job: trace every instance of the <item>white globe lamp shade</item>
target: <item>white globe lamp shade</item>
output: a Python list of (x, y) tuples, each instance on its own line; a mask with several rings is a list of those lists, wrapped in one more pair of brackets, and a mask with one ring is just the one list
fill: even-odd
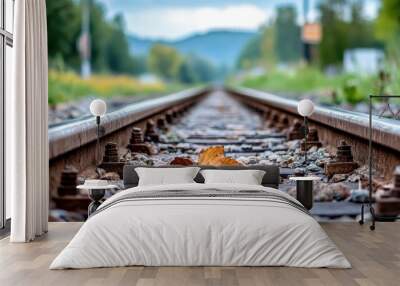
[(90, 111), (93, 116), (102, 116), (106, 113), (107, 107), (106, 103), (104, 100), (100, 99), (96, 99), (92, 101), (90, 105)]
[(312, 115), (314, 113), (315, 107), (314, 103), (311, 100), (307, 99), (302, 99), (298, 104), (298, 108), (297, 106), (298, 112), (299, 114), (304, 117), (308, 117)]

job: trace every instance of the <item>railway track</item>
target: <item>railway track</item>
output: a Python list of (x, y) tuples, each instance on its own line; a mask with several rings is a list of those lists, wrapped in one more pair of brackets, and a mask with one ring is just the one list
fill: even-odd
[[(101, 120), (101, 132), (100, 149), (104, 151), (105, 145), (109, 142), (114, 142), (121, 146), (125, 146), (128, 144), (132, 127), (138, 127), (144, 129), (150, 120), (154, 121), (160, 129), (164, 125), (168, 124), (167, 119), (171, 117), (180, 117), (184, 115), (187, 110), (195, 104), (210, 91), (206, 88), (196, 88), (160, 98), (142, 102), (128, 106), (119, 110), (105, 115)], [(79, 171), (96, 164), (96, 160), (101, 160), (97, 156), (97, 127), (94, 119), (90, 118), (81, 121), (55, 127), (49, 129), (49, 148), (50, 188), (51, 192), (55, 191), (60, 183), (60, 175), (66, 166), (73, 166)]]
[[(306, 166), (302, 160), (301, 144), (299, 130), (301, 119), (297, 113), (297, 102), (266, 93), (248, 89), (222, 89), (198, 88), (139, 103), (105, 115), (102, 119), (101, 150), (106, 150), (105, 158), (97, 158), (95, 119), (90, 119), (49, 129), (50, 159), (50, 187), (55, 209), (65, 209), (71, 211), (85, 208), (89, 202), (87, 196), (76, 193), (75, 186), (77, 178), (109, 175), (114, 179), (121, 173), (122, 167), (125, 163), (164, 165), (174, 161), (178, 163), (196, 163), (199, 151), (210, 146), (220, 145), (224, 146), (226, 155), (233, 158), (242, 164), (280, 164), (283, 178), (294, 173), (315, 173), (325, 176), (325, 183), (342, 180), (341, 172), (351, 173), (345, 178), (362, 176), (358, 167), (366, 164), (368, 143), (368, 119), (366, 115), (322, 107), (318, 107), (310, 119), (311, 131), (309, 141), (311, 162)], [(373, 127), (374, 157), (374, 166), (383, 181), (391, 178), (395, 166), (400, 165), (400, 127), (399, 122), (375, 119)], [(108, 174), (98, 174), (94, 172), (94, 166), (103, 160), (102, 166)], [(284, 178), (282, 187), (290, 191)], [(333, 153), (340, 149), (335, 159)]]
[[(359, 113), (337, 109), (324, 107), (317, 107), (315, 112), (310, 118), (312, 127), (318, 130), (319, 137), (323, 145), (335, 147), (339, 145), (341, 140), (344, 140), (353, 147), (354, 159), (361, 164), (366, 164), (368, 159), (369, 119), (367, 114)], [(400, 122), (395, 120), (383, 119), (374, 118), (372, 127), (373, 155), (373, 166), (378, 172), (390, 177), (395, 167), (400, 164)], [(275, 125), (281, 123), (285, 125), (289, 124), (296, 119), (301, 119), (297, 113), (297, 101), (286, 99), (267, 93), (248, 89), (237, 89), (235, 90), (229, 90), (236, 98), (259, 112), (267, 120), (275, 120)]]

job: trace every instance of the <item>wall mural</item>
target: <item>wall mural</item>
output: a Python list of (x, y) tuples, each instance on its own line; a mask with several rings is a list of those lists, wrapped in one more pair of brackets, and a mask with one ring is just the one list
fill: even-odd
[[(400, 102), (398, 98), (372, 100), (372, 114), (377, 115), (371, 130), (368, 124), (369, 95), (400, 94), (400, 75), (396, 59), (399, 45), (394, 45), (397, 35), (386, 33), (382, 24), (392, 19), (391, 9), (366, 8), (362, 1), (344, 1), (340, 4), (323, 1), (302, 17), (299, 1), (291, 1), (286, 5), (258, 7), (262, 11), (270, 9), (276, 17), (253, 22), (251, 29), (210, 27), (201, 32), (195, 27), (170, 27), (167, 14), (160, 13), (160, 26), (154, 31), (133, 21), (123, 10), (110, 7), (107, 1), (82, 1), (62, 0), (64, 6), (55, 1), (47, 1), (49, 48), (49, 73), (50, 219), (54, 221), (84, 221), (87, 217), (89, 203), (92, 207), (123, 188), (123, 169), (125, 165), (168, 166), (183, 166), (200, 165), (227, 166), (276, 165), (280, 167), (280, 190), (306, 201), (312, 214), (320, 220), (358, 221), (371, 216), (368, 203), (374, 203), (376, 213), (383, 217), (396, 219), (400, 212), (400, 164), (399, 126)], [(78, 186), (85, 184), (85, 180), (105, 180), (109, 182), (103, 195)], [(104, 100), (107, 110), (99, 116), (99, 122), (90, 112), (90, 104), (96, 99)], [(369, 129), (372, 131), (372, 197), (369, 196)], [(353, 14), (344, 20), (340, 12), (350, 8)], [(219, 17), (228, 17), (225, 10), (216, 5)], [(304, 108), (298, 107), (304, 98), (311, 100)], [(145, 13), (141, 6), (137, 4), (134, 9)], [(376, 11), (368, 16), (365, 11)], [(393, 31), (400, 29), (396, 23)]]
[[(104, 130), (100, 145), (92, 142), (85, 149), (85, 156), (89, 161), (82, 163), (80, 148), (57, 156), (49, 162), (53, 180), (51, 184), (53, 206), (51, 214), (53, 220), (84, 220), (87, 215), (87, 208), (90, 201), (86, 190), (78, 190), (76, 185), (81, 185), (88, 179), (97, 179), (106, 180), (120, 189), (124, 188), (122, 180), (124, 164), (155, 166), (176, 165), (184, 166), (199, 165), (227, 166), (234, 165), (278, 165), (281, 169), (281, 180), (280, 189), (296, 197), (296, 184), (289, 178), (295, 176), (315, 176), (319, 178), (314, 184), (313, 195), (315, 203), (311, 212), (322, 220), (343, 219), (359, 219), (361, 203), (368, 203), (368, 167), (354, 161), (352, 146), (345, 141), (346, 137), (336, 136), (337, 147), (325, 144), (320, 139), (318, 130), (312, 123), (304, 146), (302, 122), (290, 115), (278, 111), (261, 113), (241, 102), (239, 97), (222, 89), (212, 90), (204, 93), (201, 89), (201, 96), (193, 101), (160, 113), (156, 112), (154, 117), (141, 120), (130, 127), (109, 134)], [(398, 186), (397, 178), (394, 186), (390, 187), (391, 176), (385, 177), (377, 174), (374, 178), (374, 191), (384, 190), (383, 196), (396, 197)], [(392, 214), (398, 207), (378, 199), (378, 209), (383, 214)], [(114, 142), (111, 138), (126, 138), (126, 143)], [(102, 149), (100, 161), (96, 159), (98, 146)], [(107, 190), (105, 197), (112, 195), (117, 189)], [(51, 146), (55, 147), (66, 142), (55, 141)], [(307, 162), (304, 157), (306, 147), (308, 151)], [(199, 90), (194, 90), (194, 96), (198, 96)], [(95, 118), (87, 120), (94, 124)], [(126, 112), (122, 109), (115, 114)], [(389, 170), (394, 166), (385, 166)], [(108, 121), (103, 128), (110, 125)]]

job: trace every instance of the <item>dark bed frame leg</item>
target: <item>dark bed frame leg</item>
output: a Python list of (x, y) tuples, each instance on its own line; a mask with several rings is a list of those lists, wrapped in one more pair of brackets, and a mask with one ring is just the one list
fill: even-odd
[(371, 231), (375, 230), (375, 224), (376, 220), (375, 213), (373, 206), (371, 204), (370, 209), (370, 210), (372, 222), (370, 226), (370, 230), (373, 230)]
[(88, 207), (88, 217), (90, 217), (97, 209), (101, 204), (101, 201), (105, 195), (105, 190), (103, 189), (93, 189), (88, 191), (90, 192), (88, 193), (89, 197), (91, 200), (91, 202)]
[(359, 221), (359, 224), (362, 225), (364, 224), (364, 204), (362, 204), (361, 209), (361, 217)]

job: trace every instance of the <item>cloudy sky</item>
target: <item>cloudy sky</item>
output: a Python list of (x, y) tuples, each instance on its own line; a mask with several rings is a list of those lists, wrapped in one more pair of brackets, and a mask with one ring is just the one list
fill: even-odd
[[(184, 0), (97, 0), (104, 4), (110, 17), (116, 13), (121, 13), (124, 15), (128, 32), (137, 35), (148, 38), (153, 38), (174, 39), (184, 37), (190, 34), (216, 29), (227, 29), (256, 30), (259, 26), (273, 18), (275, 13), (275, 8), (280, 5), (291, 4), (296, 6), (300, 15), (302, 15), (302, 6), (303, 0), (250, 0), (246, 1), (240, 0), (204, 0), (198, 1)], [(371, 17), (376, 14), (378, 7), (378, 0), (364, 0), (365, 4), (365, 13)], [(319, 0), (310, 0), (310, 4), (309, 19), (317, 18), (317, 12), (314, 10)], [(298, 21), (302, 21), (301, 16)]]

